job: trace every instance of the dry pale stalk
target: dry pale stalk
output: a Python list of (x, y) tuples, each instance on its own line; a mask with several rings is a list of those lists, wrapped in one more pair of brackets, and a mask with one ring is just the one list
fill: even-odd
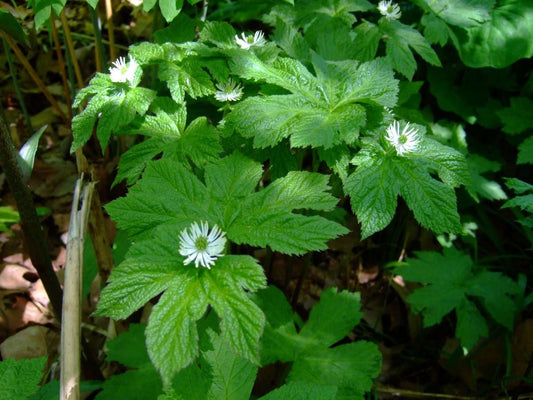
[(85, 183), (82, 176), (77, 182), (72, 205), (71, 217), (67, 245), (67, 257), (65, 270), (62, 321), (61, 340), (61, 363), (60, 386), (60, 400), (80, 400), (81, 324), (81, 296), (83, 253), (86, 229), (94, 187), (94, 183)]

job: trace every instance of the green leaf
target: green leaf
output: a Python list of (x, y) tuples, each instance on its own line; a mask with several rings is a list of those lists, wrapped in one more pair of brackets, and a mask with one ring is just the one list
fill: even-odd
[(157, 137), (154, 137), (144, 141), (132, 147), (121, 156), (118, 166), (118, 170), (113, 186), (121, 182), (125, 179), (127, 184), (131, 185), (135, 183), (143, 172), (147, 162), (161, 152), (168, 142)]
[(497, 322), (511, 329), (516, 310), (516, 306), (509, 296), (516, 294), (520, 291), (519, 287), (515, 282), (499, 273), (491, 272), (475, 267), (470, 257), (453, 248), (446, 248), (442, 254), (435, 252), (416, 252), (417, 259), (408, 259), (408, 266), (396, 268), (394, 272), (403, 276), (405, 280), (426, 284), (426, 286), (415, 290), (407, 299), (415, 312), (422, 312), (424, 319), (424, 326), (430, 326), (439, 323), (449, 313), (455, 309), (457, 316), (456, 336), (461, 340), (462, 346), (469, 350), (475, 345), (481, 336), (487, 334), (487, 325), (472, 298), (478, 298), (483, 301), (485, 311), (492, 315)]
[(424, 36), (428, 41), (429, 43), (434, 44), (439, 43), (442, 47), (447, 43), (449, 38), (448, 27), (444, 21), (437, 17), (433, 13), (429, 13), (422, 16), (421, 23), (424, 27)]
[(161, 10), (161, 13), (165, 19), (167, 23), (171, 22), (180, 12), (182, 8), (183, 4), (183, 0), (159, 0), (159, 6)]
[(9, 227), (14, 224), (18, 222), (20, 219), (19, 213), (8, 206), (0, 206), (0, 231), (7, 232), (9, 231)]
[(417, 66), (414, 56), (412, 53), (411, 48), (423, 58), (428, 63), (435, 66), (441, 66), (440, 60), (425, 38), (415, 29), (403, 24), (398, 21), (381, 18), (379, 25), (382, 34), (387, 35), (386, 50), (387, 57), (391, 60), (394, 68), (410, 80), (412, 79)]
[(491, 17), (490, 12), (495, 4), (495, 0), (438, 0), (434, 1), (424, 0), (418, 0), (428, 9), (438, 17), (448, 24), (458, 26), (464, 28), (470, 28), (478, 26), (485, 22), (490, 21)]
[(373, 384), (373, 379), (377, 378), (381, 369), (381, 355), (376, 344), (359, 340), (358, 342), (338, 346), (331, 349), (313, 350), (313, 352), (297, 358), (288, 377), (288, 382), (306, 382), (310, 381), (323, 385), (330, 385), (334, 384), (338, 386), (337, 399), (358, 399), (363, 400), (365, 393), (370, 390)]
[(11, 358), (0, 362), (0, 397), (4, 400), (18, 400), (25, 399), (35, 393), (39, 390), (39, 384), (42, 378), (44, 369), (46, 362), (46, 357), (16, 360)]
[(165, 384), (170, 382), (175, 373), (189, 365), (198, 355), (198, 334), (196, 323), (204, 314), (208, 305), (208, 300), (198, 277), (197, 271), (192, 270), (188, 273), (175, 273), (170, 281), (170, 285), (152, 311), (146, 333), (146, 342), (149, 355), (154, 365), (160, 373)]
[(327, 149), (337, 145), (353, 143), (357, 138), (360, 130), (366, 123), (366, 106), (376, 103), (385, 106), (394, 106), (397, 100), (398, 84), (388, 63), (382, 59), (360, 64), (350, 61), (327, 63), (317, 55), (313, 56), (317, 78), (313, 75), (299, 62), (289, 59), (279, 59), (271, 65), (266, 65), (254, 56), (246, 55), (236, 60), (238, 70), (245, 78), (266, 81), (292, 92), (292, 94), (260, 97), (250, 97), (236, 105), (233, 111), (228, 115), (227, 120), (242, 136), (254, 138), (254, 146), (259, 148), (272, 147), (288, 136), (294, 147), (323, 147)]
[(35, 16), (34, 17), (35, 27), (38, 31), (50, 18), (52, 11), (56, 17), (58, 17), (66, 4), (66, 0), (31, 0), (31, 7), (33, 8)]
[(121, 374), (111, 376), (109, 379), (105, 380), (102, 386), (103, 390), (95, 396), (95, 400), (156, 400), (162, 392), (162, 385), (160, 376), (151, 365), (147, 364), (138, 369), (130, 370)]
[(177, 261), (168, 260), (164, 265), (161, 261), (155, 266), (148, 262), (142, 262), (138, 260), (126, 260), (118, 267), (113, 269), (109, 279), (108, 284), (104, 289), (96, 311), (95, 315), (103, 315), (111, 317), (115, 319), (124, 319), (143, 305), (148, 301), (168, 288), (172, 284), (171, 279), (175, 276)]
[(367, 21), (364, 21), (355, 27), (354, 31), (356, 35), (353, 46), (354, 46), (354, 58), (362, 62), (370, 61), (374, 59), (376, 55), (381, 37), (380, 29), (374, 24)]
[(504, 124), (503, 131), (509, 134), (515, 134), (523, 132), (529, 129), (533, 128), (533, 117), (531, 111), (533, 108), (533, 102), (531, 99), (524, 97), (516, 97), (510, 99), (510, 106), (496, 112)]
[(39, 141), (47, 126), (47, 124), (35, 132), (27, 142), (23, 145), (19, 151), (20, 161), (19, 166), (20, 164), (24, 177), (29, 178), (33, 169), (35, 156), (38, 148)]
[(150, 360), (147, 353), (145, 343), (145, 335), (144, 335), (146, 324), (129, 324), (129, 329), (107, 343), (107, 361), (116, 361), (128, 367), (137, 368), (142, 366), (145, 364), (150, 364)]
[(337, 390), (335, 386), (327, 386), (305, 382), (290, 382), (260, 398), (260, 400), (335, 400), (336, 398)]
[(184, 103), (185, 92), (194, 99), (212, 94), (216, 91), (208, 73), (202, 67), (201, 61), (192, 57), (189, 57), (179, 65), (166, 61), (160, 62), (158, 73), (159, 79), (166, 82), (171, 94), (173, 100), (178, 103)]
[(518, 151), (517, 164), (527, 164), (525, 163), (533, 164), (533, 136), (530, 136), (521, 143), (518, 147)]
[(143, 400), (155, 400), (162, 391), (162, 383), (159, 375), (152, 365), (147, 353), (145, 343), (145, 324), (130, 324), (128, 331), (121, 334), (108, 343), (108, 361), (117, 361), (126, 366), (137, 368), (118, 375), (114, 375), (103, 382), (103, 390), (96, 397), (97, 400), (109, 400), (113, 399), (120, 400), (134, 399)]
[(360, 306), (360, 295), (357, 293), (351, 293), (347, 291), (342, 291), (338, 293), (333, 289), (328, 289), (322, 293), (320, 302), (315, 305), (311, 311), (309, 318), (307, 322), (300, 332), (300, 337), (319, 344), (323, 347), (332, 345), (344, 338), (360, 321), (363, 315), (359, 310)]
[(16, 40), (25, 44), (28, 44), (27, 37), (24, 31), (21, 26), (12, 14), (7, 11), (0, 9), (0, 31), (2, 31), (14, 38)]
[(522, 194), (526, 192), (531, 191), (533, 192), (533, 185), (516, 178), (505, 178), (505, 182), (507, 187), (511, 189), (517, 194)]
[(458, 51), (462, 61), (469, 67), (478, 68), (485, 67), (504, 68), (523, 58), (530, 58), (533, 54), (533, 15), (531, 11), (533, 7), (533, 0), (500, 0), (491, 12), (490, 18), (480, 26), (464, 29), (457, 27), (452, 28), (455, 34), (454, 44)]
[(258, 368), (247, 360), (237, 356), (231, 351), (231, 347), (219, 336), (212, 331), (208, 331), (213, 347), (213, 349), (204, 353), (204, 357), (211, 367), (211, 371), (213, 378), (207, 397), (210, 399), (220, 399), (249, 400), (254, 383)]
[[(344, 291), (338, 293), (334, 287), (322, 293), (320, 301), (311, 312), (309, 327), (305, 324), (299, 335), (296, 331), (289, 306), (281, 293), (277, 290), (269, 288), (268, 290), (260, 292), (256, 296), (267, 314), (267, 324), (262, 341), (262, 361), (264, 352), (270, 362), (279, 359), (284, 362), (293, 361), (293, 365), (287, 380), (289, 384), (293, 382), (311, 383), (327, 386), (336, 386), (338, 390), (336, 399), (363, 399), (365, 394), (372, 386), (372, 379), (377, 377), (381, 368), (381, 355), (375, 344), (362, 341), (328, 348), (331, 343), (346, 335), (361, 318), (359, 299), (358, 295)], [(276, 355), (280, 355), (285, 358), (277, 358)], [(280, 310), (282, 316), (275, 310)]]
[[(396, 207), (398, 194), (402, 196), (418, 221), (421, 225), (438, 233), (459, 231), (460, 227), (455, 195), (453, 187), (468, 182), (469, 178), (464, 157), (455, 150), (429, 139), (423, 139), (417, 151), (404, 157), (389, 154), (369, 141), (354, 161), (358, 165), (354, 173), (348, 177), (344, 186), (345, 192), (351, 196), (352, 207), (362, 226), (362, 237), (365, 238), (387, 226), (393, 218)], [(443, 181), (435, 180), (431, 175), (435, 170)]]

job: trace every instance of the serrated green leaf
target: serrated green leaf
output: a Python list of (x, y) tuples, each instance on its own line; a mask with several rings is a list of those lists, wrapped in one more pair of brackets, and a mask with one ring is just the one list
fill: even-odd
[(213, 349), (204, 353), (204, 357), (211, 367), (213, 379), (207, 397), (209, 399), (222, 399), (249, 400), (254, 383), (258, 368), (247, 360), (237, 356), (232, 352), (230, 346), (219, 336), (212, 331), (208, 331), (213, 347)]
[(533, 102), (531, 99), (524, 97), (515, 97), (510, 99), (510, 106), (496, 112), (504, 124), (503, 131), (509, 134), (515, 134), (523, 132), (529, 129), (533, 128), (533, 116), (531, 112), (533, 109)]
[(171, 94), (173, 100), (178, 103), (183, 103), (185, 94), (188, 93), (193, 99), (212, 94), (216, 91), (208, 73), (202, 69), (200, 62), (191, 57), (184, 61), (179, 65), (169, 62), (164, 62), (160, 63), (158, 73), (159, 79), (166, 82)]
[(312, 353), (306, 354), (297, 358), (292, 367), (287, 382), (311, 382), (323, 385), (338, 385), (337, 399), (358, 399), (363, 400), (365, 392), (369, 391), (373, 384), (373, 378), (377, 377), (381, 369), (381, 355), (376, 344), (362, 341), (338, 346), (331, 349), (318, 350), (314, 349)]
[[(254, 146), (262, 148), (276, 145), (283, 139), (290, 136), (291, 144), (296, 147), (304, 147), (308, 146), (330, 148), (336, 145), (353, 143), (358, 137), (360, 128), (366, 124), (366, 111), (363, 105), (376, 103), (386, 106), (392, 106), (396, 103), (398, 87), (392, 71), (385, 60), (377, 60), (359, 65), (355, 61), (326, 64), (324, 60), (314, 56), (318, 78), (313, 75), (300, 63), (289, 59), (281, 59), (272, 65), (266, 66), (254, 56), (245, 56), (239, 64), (240, 72), (247, 78), (266, 81), (290, 90), (293, 94), (248, 98), (236, 105), (233, 111), (226, 118), (244, 137), (254, 137)], [(316, 66), (318, 62), (322, 63), (322, 70)]]
[(432, 13), (429, 13), (422, 16), (421, 23), (424, 27), (424, 36), (430, 44), (434, 44), (438, 43), (440, 46), (444, 46), (448, 41), (449, 37), (448, 28), (445, 22), (436, 16)]
[(489, 331), (487, 323), (485, 319), (475, 304), (471, 302), (467, 301), (462, 306), (457, 308), (456, 312), (457, 318), (456, 336), (461, 339), (461, 343), (464, 348), (469, 349), (473, 348), (482, 337), (488, 337)]
[(162, 151), (166, 144), (166, 141), (156, 137), (144, 141), (132, 147), (121, 156), (118, 166), (118, 170), (113, 186), (121, 182), (125, 179), (128, 185), (132, 185), (137, 181), (145, 167), (146, 163)]
[(381, 37), (381, 34), (378, 27), (374, 24), (367, 21), (364, 21), (357, 25), (354, 30), (356, 37), (354, 43), (354, 58), (362, 62), (370, 61), (374, 59), (376, 55)]
[(389, 224), (393, 217), (397, 206), (398, 184), (392, 168), (388, 166), (390, 161), (385, 159), (374, 164), (362, 165), (358, 166), (355, 172), (348, 177), (344, 186), (345, 192), (350, 195), (352, 208), (358, 219), (361, 224), (361, 234), (363, 239), (378, 231), (383, 229)]
[[(209, 295), (209, 302), (221, 318), (221, 322), (222, 338), (227, 341), (235, 352), (255, 364), (259, 364), (258, 351), (258, 342), (264, 328), (265, 318), (261, 310), (241, 291), (237, 291), (232, 283), (225, 280), (230, 276), (228, 272), (232, 270), (232, 263), (222, 258), (217, 261), (218, 268), (214, 269), (213, 279), (207, 279), (203, 281), (204, 289)], [(266, 282), (263, 276), (263, 287)]]
[(527, 164), (525, 163), (533, 164), (533, 136), (530, 136), (530, 137), (524, 140), (518, 147), (518, 151), (517, 164)]
[(417, 67), (411, 48), (425, 60), (432, 65), (437, 66), (441, 66), (440, 60), (425, 38), (415, 29), (401, 23), (395, 20), (389, 20), (382, 18), (379, 25), (380, 29), (383, 34), (387, 35), (386, 50), (387, 57), (391, 60), (394, 68), (399, 72), (411, 80)]
[[(152, 311), (146, 333), (146, 340), (148, 353), (154, 365), (161, 375), (164, 383), (168, 384), (171, 380), (175, 373), (189, 365), (198, 355), (198, 334), (196, 323), (204, 314), (208, 305), (208, 298), (196, 271), (190, 269), (188, 273), (175, 274), (172, 280), (169, 281), (170, 285)], [(172, 349), (171, 353), (167, 349)]]
[(424, 326), (430, 326), (439, 323), (445, 315), (455, 309), (458, 318), (456, 333), (463, 346), (468, 350), (475, 344), (482, 334), (487, 332), (486, 322), (480, 322), (473, 328), (473, 321), (482, 320), (481, 315), (472, 301), (471, 297), (476, 297), (482, 300), (486, 312), (490, 313), (497, 322), (511, 329), (516, 309), (515, 305), (509, 296), (520, 292), (519, 286), (512, 280), (496, 273), (474, 268), (474, 264), (469, 256), (453, 248), (446, 248), (442, 254), (435, 252), (416, 252), (417, 259), (408, 259), (408, 267), (395, 268), (394, 272), (403, 276), (406, 280), (424, 283), (426, 286), (415, 290), (407, 299), (415, 312), (422, 312), (424, 319)]
[(330, 346), (341, 340), (352, 330), (354, 326), (358, 325), (363, 315), (360, 311), (360, 295), (357, 293), (351, 293), (346, 290), (339, 292), (332, 287), (321, 294), (320, 302), (315, 305), (312, 309), (307, 322), (300, 332), (300, 337), (315, 341), (322, 346)]
[(47, 357), (41, 357), (39, 358), (23, 359), (17, 360), (10, 358), (0, 362), (0, 397), (4, 400), (18, 400), (25, 399), (38, 391), (40, 382), (42, 378)]
[(336, 396), (337, 392), (337, 387), (330, 385), (328, 386), (315, 384), (307, 382), (290, 382), (260, 398), (260, 400), (334, 400), (338, 398)]
[[(352, 207), (362, 226), (362, 238), (367, 237), (388, 225), (394, 215), (398, 195), (402, 196), (420, 224), (437, 233), (460, 231), (459, 217), (457, 210), (455, 193), (452, 186), (465, 183), (470, 179), (463, 156), (457, 151), (427, 139), (422, 139), (416, 151), (404, 157), (396, 156), (386, 152), (373, 141), (368, 141), (353, 162), (358, 165), (354, 173), (347, 178), (344, 187), (346, 193), (351, 196)], [(435, 179), (430, 175), (436, 170), (443, 182)]]
[(491, 12), (490, 18), (480, 26), (467, 29), (453, 27), (455, 35), (454, 45), (457, 49), (462, 60), (467, 66), (475, 68), (487, 67), (502, 68), (507, 67), (519, 59), (532, 57), (533, 53), (533, 15), (531, 11), (533, 7), (533, 0), (500, 0)]
[(205, 205), (208, 194), (204, 185), (189, 171), (181, 163), (171, 160), (162, 160), (149, 163), (144, 173), (144, 178), (131, 188), (129, 196), (115, 200), (105, 207), (121, 229), (126, 229), (133, 235), (143, 234), (148, 237), (157, 226), (162, 224), (171, 225), (178, 229), (184, 229), (196, 220), (206, 220), (208, 215)]
[[(283, 362), (293, 361), (294, 363), (288, 378), (288, 382), (301, 382), (338, 387), (338, 398), (347, 399), (362, 399), (363, 394), (371, 388), (373, 379), (378, 376), (381, 366), (381, 355), (373, 343), (360, 342), (328, 348), (328, 342), (336, 341), (343, 333), (347, 334), (360, 319), (358, 295), (343, 291), (338, 293), (335, 287), (323, 293), (317, 307), (317, 311), (312, 311), (309, 329), (304, 325), (300, 334), (297, 333), (292, 315), (292, 309), (283, 295), (278, 289), (271, 287), (256, 294), (256, 300), (266, 312), (267, 324), (262, 341), (262, 361), (269, 363), (279, 360)], [(327, 332), (327, 328), (334, 328), (338, 322), (342, 326), (333, 332)], [(327, 341), (316, 339), (315, 334)], [(328, 315), (331, 311), (334, 316)]]
[(505, 180), (506, 186), (511, 189), (517, 194), (522, 194), (529, 191), (533, 191), (533, 185), (516, 178), (504, 178)]
[(113, 270), (109, 279), (109, 283), (104, 289), (96, 311), (95, 315), (103, 315), (111, 317), (115, 319), (124, 319), (143, 305), (148, 301), (168, 288), (172, 284), (171, 280), (176, 274), (176, 269), (177, 261), (164, 264), (160, 262), (155, 266), (147, 262), (143, 262), (136, 260), (126, 260)]
[(206, 21), (204, 27), (200, 33), (200, 42), (207, 42), (211, 43), (220, 48), (227, 49), (236, 48), (235, 36), (236, 34), (235, 30), (230, 24), (226, 22), (216, 21)]

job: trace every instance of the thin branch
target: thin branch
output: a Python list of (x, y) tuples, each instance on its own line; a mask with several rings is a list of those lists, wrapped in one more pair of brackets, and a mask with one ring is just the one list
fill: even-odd
[(61, 47), (61, 43), (59, 37), (53, 13), (51, 13), (50, 23), (52, 30), (52, 35), (54, 43), (55, 49), (58, 59), (59, 68), (62, 80), (63, 87), (65, 99), (65, 101), (68, 107), (68, 114), (69, 122), (72, 118), (72, 102), (70, 94), (70, 89), (67, 76), (64, 59)]
[(25, 244), (30, 256), (33, 265), (36, 269), (42, 281), (51, 303), (53, 310), (59, 320), (61, 318), (62, 292), (59, 282), (52, 266), (49, 250), (35, 207), (31, 193), (23, 178), (22, 172), (18, 165), (16, 157), (17, 153), (10, 136), (5, 120), (0, 117), (0, 161), (13, 196), (14, 196), (20, 216), (22, 230), (24, 235)]
[(207, 16), (208, 4), (208, 0), (204, 0), (203, 2), (202, 11), (201, 21), (204, 22), (205, 22)]
[(113, 62), (117, 57), (117, 52), (115, 46), (114, 32), (113, 15), (113, 9), (112, 5), (111, 0), (105, 0), (106, 15), (107, 21), (107, 25), (109, 41), (109, 48), (110, 58)]
[(61, 10), (60, 17), (62, 26), (66, 41), (69, 51), (70, 57), (74, 70), (77, 82), (79, 88), (83, 88), (85, 86), (81, 72), (79, 64), (75, 56), (75, 50), (74, 45), (67, 20), (65, 16), (64, 10)]

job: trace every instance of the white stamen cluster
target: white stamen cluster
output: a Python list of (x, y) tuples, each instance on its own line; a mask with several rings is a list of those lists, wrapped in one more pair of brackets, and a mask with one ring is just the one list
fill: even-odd
[(194, 261), (196, 269), (200, 266), (210, 269), (215, 263), (216, 259), (222, 256), (226, 242), (225, 234), (216, 224), (209, 232), (209, 227), (207, 222), (196, 223), (195, 221), (190, 227), (183, 230), (179, 236), (180, 242), (179, 253), (186, 258), (184, 262), (185, 266)]

